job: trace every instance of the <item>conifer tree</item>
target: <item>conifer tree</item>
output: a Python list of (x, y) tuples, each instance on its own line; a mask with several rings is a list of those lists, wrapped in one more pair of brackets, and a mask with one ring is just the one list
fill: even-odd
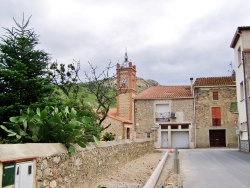
[(49, 54), (41, 50), (35, 48), (39, 44), (38, 36), (33, 29), (29, 29), (28, 26), (31, 16), (26, 22), (23, 15), (22, 23), (20, 24), (13, 18), (16, 26), (11, 28), (12, 29), (3, 28), (7, 34), (1, 37), (0, 46), (0, 124), (4, 121), (8, 121), (11, 116), (19, 115), (21, 109), (27, 109), (27, 106), (34, 104), (37, 106), (43, 102), (43, 100), (51, 94), (53, 88), (47, 76), (47, 69), (46, 69), (50, 59)]

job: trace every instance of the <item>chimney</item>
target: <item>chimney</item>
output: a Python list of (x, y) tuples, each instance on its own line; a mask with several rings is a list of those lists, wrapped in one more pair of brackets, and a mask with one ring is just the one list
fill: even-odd
[(236, 79), (235, 78), (236, 74), (235, 76), (235, 70), (232, 71), (232, 77), (234, 82)]
[(191, 77), (190, 79), (191, 91), (192, 96), (193, 94), (193, 77)]

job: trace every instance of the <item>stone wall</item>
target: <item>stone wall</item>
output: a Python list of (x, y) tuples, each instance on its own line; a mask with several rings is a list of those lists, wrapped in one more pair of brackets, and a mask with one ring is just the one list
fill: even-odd
[(135, 127), (136, 137), (141, 139), (142, 138), (146, 138), (146, 133), (148, 133), (152, 132), (151, 127), (154, 123), (154, 100), (135, 100)]
[(102, 126), (104, 127), (109, 126), (107, 125), (111, 124), (108, 128), (103, 131), (102, 130), (102, 135), (106, 133), (106, 132), (110, 132), (116, 135), (115, 137), (115, 141), (116, 140), (124, 139), (123, 127), (123, 123), (122, 122), (112, 118), (108, 117), (103, 121)]
[[(168, 102), (169, 105), (170, 103), (171, 112), (177, 113), (181, 114), (181, 117), (173, 118), (171, 118), (170, 122), (163, 122), (159, 124), (169, 124), (173, 123), (177, 124), (180, 123), (184, 123), (193, 124), (194, 119), (193, 100), (191, 97), (190, 99), (186, 99), (160, 100), (145, 100), (147, 99), (140, 100), (136, 100), (135, 103), (135, 129), (137, 136), (137, 138), (146, 138), (146, 133), (148, 132), (152, 132), (151, 127), (151, 126), (155, 124), (155, 105), (158, 104), (164, 104), (164, 102)], [(191, 132), (191, 142), (194, 142), (195, 137), (194, 133), (194, 129), (192, 127)]]
[(246, 96), (245, 99), (247, 103), (247, 123), (248, 129), (247, 127), (248, 135), (248, 145), (247, 143), (246, 145), (244, 140), (241, 140), (242, 144), (242, 146), (246, 146), (242, 148), (242, 151), (246, 151), (250, 152), (249, 144), (250, 140), (250, 109), (250, 97), (249, 99), (250, 93), (250, 62), (250, 52), (248, 48), (248, 50), (244, 49), (245, 50), (244, 55), (245, 74), (246, 78), (246, 82), (245, 86), (247, 98)]
[(72, 156), (66, 153), (59, 154), (45, 157), (41, 157), (37, 159), (37, 170), (36, 183), (38, 188), (47, 187), (56, 188), (54, 187), (67, 188), (71, 187), (78, 188), (82, 188), (97, 187), (99, 182), (109, 173), (114, 169), (115, 169), (127, 162), (149, 153), (152, 153), (154, 150), (153, 142), (148, 140), (149, 141), (131, 141), (109, 142), (102, 142), (101, 147), (96, 147), (93, 145), (89, 145), (86, 149), (79, 148), (79, 149), (76, 155)]
[(240, 144), (239, 148), (240, 146), (240, 151), (247, 152), (249, 152), (249, 144), (248, 140), (242, 140), (241, 139)]
[[(209, 136), (209, 130), (224, 129), (226, 130), (226, 147), (237, 147), (238, 142), (234, 122), (238, 117), (238, 114), (230, 113), (230, 108), (231, 102), (236, 102), (236, 87), (220, 87), (216, 88), (195, 88), (195, 109), (196, 115), (195, 113), (196, 121), (196, 147), (201, 148), (210, 147)], [(211, 107), (221, 107), (221, 126), (212, 126), (212, 116)], [(213, 100), (213, 92), (216, 91), (219, 93), (219, 100)]]

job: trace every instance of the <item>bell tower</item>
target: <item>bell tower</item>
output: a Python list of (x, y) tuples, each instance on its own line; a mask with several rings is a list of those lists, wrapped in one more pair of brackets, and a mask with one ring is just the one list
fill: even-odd
[(133, 121), (133, 111), (134, 107), (133, 103), (133, 99), (136, 94), (136, 66), (131, 64), (133, 62), (129, 62), (128, 59), (127, 53), (126, 51), (124, 61), (121, 65), (117, 63), (117, 69), (116, 67), (117, 75), (117, 89), (116, 87), (117, 93), (117, 110), (118, 116), (126, 119), (129, 120)]

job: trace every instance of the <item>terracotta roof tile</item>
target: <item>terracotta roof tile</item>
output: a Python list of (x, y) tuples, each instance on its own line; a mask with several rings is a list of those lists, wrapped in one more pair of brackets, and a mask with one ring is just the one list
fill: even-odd
[(182, 85), (180, 86), (153, 86), (149, 88), (141, 93), (135, 96), (135, 99), (158, 99), (175, 98), (188, 98), (192, 97), (191, 91), (191, 87), (188, 85)]
[(131, 121), (118, 116), (117, 115), (117, 108), (111, 108), (110, 110), (109, 108), (108, 117), (114, 119), (123, 123), (126, 123), (130, 124), (134, 123)]
[(196, 78), (195, 83), (194, 81), (194, 86), (218, 86), (227, 85), (231, 85), (235, 86), (236, 84), (234, 80), (234, 77), (230, 76), (225, 76), (223, 77), (214, 77), (200, 78)]
[(117, 108), (110, 108), (108, 114), (108, 115), (117, 116)]

